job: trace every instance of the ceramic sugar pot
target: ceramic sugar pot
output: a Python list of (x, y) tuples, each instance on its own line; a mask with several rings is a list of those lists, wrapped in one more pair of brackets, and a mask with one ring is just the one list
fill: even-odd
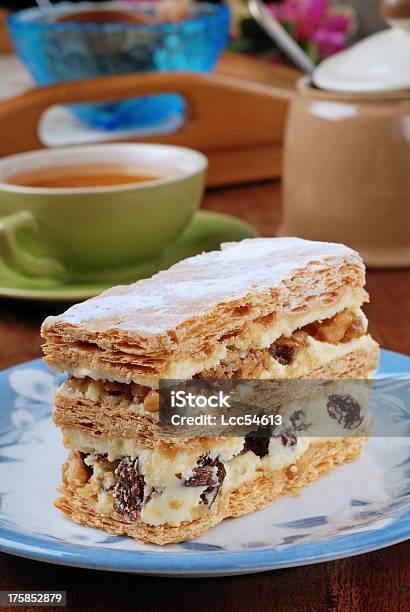
[(313, 239), (346, 243), (359, 251), (369, 266), (378, 267), (410, 266), (410, 0), (383, 0), (382, 12), (391, 28), (373, 35), (350, 48), (326, 60), (315, 69), (311, 77), (304, 77), (298, 83), (296, 92), (292, 97), (287, 120), (283, 175), (283, 211), (279, 233)]

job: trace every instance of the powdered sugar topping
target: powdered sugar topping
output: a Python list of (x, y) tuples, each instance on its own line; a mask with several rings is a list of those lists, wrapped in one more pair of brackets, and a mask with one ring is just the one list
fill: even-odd
[(217, 304), (240, 299), (256, 290), (261, 290), (275, 287), (308, 264), (320, 266), (330, 258), (335, 264), (337, 260), (349, 259), (362, 266), (358, 253), (342, 245), (309, 241), (296, 238), (257, 238), (222, 245), (221, 250), (206, 253), (181, 261), (168, 270), (156, 274), (151, 279), (140, 281), (128, 286), (115, 287), (92, 299), (72, 307), (59, 317), (48, 317), (43, 325), (44, 331), (58, 323), (70, 324), (94, 331), (121, 330), (126, 333), (148, 336), (165, 333), (192, 318), (200, 316)]

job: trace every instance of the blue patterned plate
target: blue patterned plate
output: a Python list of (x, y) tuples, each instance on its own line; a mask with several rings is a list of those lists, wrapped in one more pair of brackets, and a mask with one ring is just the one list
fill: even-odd
[[(111, 536), (102, 531), (78, 526), (67, 519), (51, 505), (60, 481), (60, 467), (67, 453), (50, 417), (53, 395), (62, 378), (53, 374), (38, 360), (0, 372), (0, 550), (29, 558), (66, 565), (156, 575), (201, 576), (241, 574), (319, 562), (353, 555), (384, 547), (408, 539), (410, 531), (410, 438), (373, 438), (368, 441), (363, 456), (356, 462), (342, 466), (304, 490), (299, 498), (284, 497), (265, 509), (244, 517), (225, 521), (197, 540), (164, 547), (138, 544), (130, 540)], [(378, 377), (410, 377), (410, 358), (384, 350)], [(403, 406), (392, 406), (403, 419), (410, 418), (409, 401)]]

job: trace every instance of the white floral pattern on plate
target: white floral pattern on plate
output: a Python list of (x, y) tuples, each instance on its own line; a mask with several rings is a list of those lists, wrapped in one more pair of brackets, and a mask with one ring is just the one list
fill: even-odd
[[(304, 490), (299, 498), (284, 497), (265, 509), (244, 517), (225, 521), (197, 540), (161, 548), (153, 545), (142, 545), (125, 538), (116, 538), (102, 531), (79, 526), (68, 520), (52, 506), (60, 478), (60, 467), (67, 453), (61, 442), (61, 436), (51, 420), (53, 394), (63, 378), (55, 375), (39, 360), (0, 372), (0, 549), (36, 559), (96, 568), (155, 574), (176, 574), (223, 575), (252, 572), (313, 562), (345, 556), (384, 546), (407, 538), (410, 531), (410, 437), (371, 438), (368, 442), (363, 455), (358, 461), (341, 467)], [(410, 397), (392, 395), (390, 386), (403, 384), (403, 380), (410, 379), (410, 358), (383, 350), (382, 365), (379, 376), (386, 380), (386, 392), (380, 395), (384, 405), (404, 427), (405, 435), (410, 435)]]

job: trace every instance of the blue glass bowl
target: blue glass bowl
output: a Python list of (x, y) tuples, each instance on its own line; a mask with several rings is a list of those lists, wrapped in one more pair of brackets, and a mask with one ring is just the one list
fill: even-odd
[[(189, 71), (206, 72), (212, 70), (227, 41), (230, 18), (229, 8), (221, 4), (200, 3), (193, 5), (193, 14), (190, 20), (179, 23), (169, 23), (150, 25), (115, 23), (93, 24), (45, 21), (39, 8), (23, 10), (9, 16), (8, 25), (18, 55), (39, 85), (46, 85), (58, 82), (134, 72), (173, 71)], [(77, 116), (94, 126), (110, 130), (155, 125), (184, 116), (184, 99), (174, 93), (93, 104), (77, 104), (69, 106)], [(54, 5), (55, 14), (62, 14), (72, 10), (89, 9), (97, 6), (88, 2), (80, 3), (62, 2)], [(138, 4), (139, 10), (153, 12), (152, 4)], [(120, 6), (114, 2), (106, 2), (103, 7)]]

